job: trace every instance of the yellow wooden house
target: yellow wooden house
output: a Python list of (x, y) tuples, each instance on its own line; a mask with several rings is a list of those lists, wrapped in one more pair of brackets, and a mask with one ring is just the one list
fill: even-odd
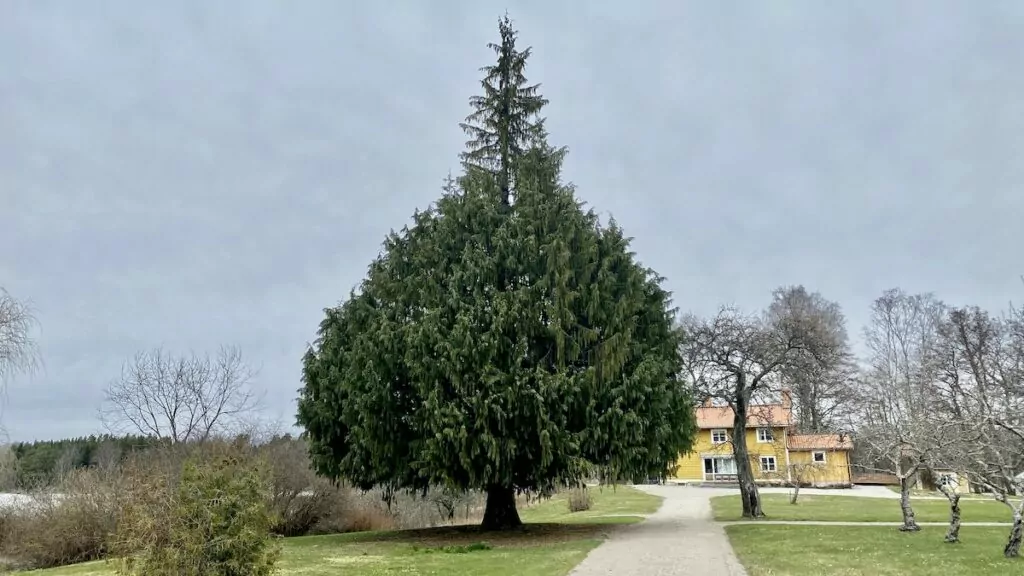
[[(781, 403), (750, 406), (745, 437), (755, 477), (761, 484), (786, 484), (798, 481), (803, 486), (826, 487), (848, 487), (852, 486), (849, 454), (854, 449), (849, 436), (834, 434), (797, 434), (793, 424), (791, 394), (784, 389)], [(733, 410), (726, 406), (717, 406), (708, 401), (696, 409), (696, 417), (699, 430), (697, 440), (691, 452), (680, 456), (671, 481), (687, 483), (735, 482), (737, 472), (732, 443)]]

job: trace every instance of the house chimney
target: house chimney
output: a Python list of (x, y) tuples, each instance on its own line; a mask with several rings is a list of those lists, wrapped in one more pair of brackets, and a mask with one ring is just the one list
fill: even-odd
[(782, 405), (784, 409), (789, 410), (792, 408), (792, 397), (791, 390), (788, 386), (781, 389)]
[(709, 396), (704, 399), (704, 400), (701, 407), (708, 408), (712, 407), (712, 398)]

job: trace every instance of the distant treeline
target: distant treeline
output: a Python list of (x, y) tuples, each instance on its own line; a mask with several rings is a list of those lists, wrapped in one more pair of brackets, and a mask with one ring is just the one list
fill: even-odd
[(10, 447), (13, 458), (8, 457), (8, 464), (13, 464), (14, 473), (6, 476), (14, 481), (14, 486), (0, 487), (0, 489), (27, 489), (53, 483), (75, 469), (98, 466), (116, 465), (133, 452), (149, 449), (162, 441), (151, 437), (129, 435), (118, 437), (110, 435), (92, 435), (84, 437), (26, 443), (15, 443)]

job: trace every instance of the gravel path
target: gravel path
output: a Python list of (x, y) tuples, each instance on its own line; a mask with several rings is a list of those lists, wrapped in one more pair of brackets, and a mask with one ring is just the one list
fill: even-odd
[(722, 527), (711, 519), (710, 497), (728, 492), (711, 489), (688, 488), (672, 486), (637, 486), (637, 488), (664, 498), (663, 506), (644, 522), (615, 531), (610, 539), (592, 551), (569, 576), (745, 576), (746, 572), (735, 556)]
[[(636, 486), (636, 488), (665, 498), (661, 508), (642, 523), (617, 530), (606, 542), (595, 548), (569, 576), (744, 576), (746, 572), (735, 556), (724, 532), (724, 526), (738, 524), (827, 526), (900, 526), (901, 522), (870, 522), (776, 521), (769, 520), (717, 523), (712, 520), (710, 497), (739, 493), (736, 488), (714, 488), (667, 485)], [(897, 499), (898, 494), (880, 486), (858, 486), (850, 490), (801, 489), (801, 494), (812, 494)], [(761, 488), (761, 494), (788, 493), (787, 488)], [(1005, 523), (964, 523), (963, 526), (1010, 526)], [(918, 523), (923, 526), (946, 526), (946, 523)]]
[[(885, 522), (829, 521), (783, 521), (761, 520), (751, 520), (747, 521), (731, 521), (719, 523), (724, 526), (729, 525), (779, 525), (802, 526), (858, 526), (881, 527), (897, 527), (902, 526), (903, 522)], [(1011, 527), (1013, 523), (1005, 522), (961, 522), (962, 527)], [(916, 522), (920, 526), (949, 527), (949, 522)]]

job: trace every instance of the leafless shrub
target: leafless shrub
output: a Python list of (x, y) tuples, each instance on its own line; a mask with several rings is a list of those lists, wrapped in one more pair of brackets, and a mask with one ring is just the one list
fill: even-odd
[(61, 484), (52, 488), (59, 493), (47, 492), (35, 494), (34, 503), (28, 507), (8, 511), (6, 515), (7, 535), (0, 544), (0, 556), (12, 559), (22, 568), (39, 568), (57, 566), (101, 558), (106, 554), (109, 537), (114, 531), (122, 502), (122, 485), (119, 475), (104, 474), (95, 470), (82, 469), (69, 473)]
[[(16, 513), (0, 516), (0, 557), (14, 558), (20, 568), (48, 567), (106, 557), (110, 552), (119, 519), (130, 510), (136, 522), (150, 509), (154, 518), (161, 517), (177, 488), (186, 462), (211, 462), (228, 457), (266, 461), (268, 507), (274, 512), (278, 522), (270, 529), (280, 535), (322, 534), (356, 531), (422, 528), (450, 524), (479, 522), (483, 501), (481, 494), (436, 490), (421, 494), (397, 494), (388, 502), (380, 490), (364, 492), (345, 486), (335, 486), (317, 477), (309, 467), (304, 442), (286, 436), (257, 447), (242, 436), (233, 441), (212, 439), (199, 443), (165, 443), (131, 455), (118, 464), (106, 457), (100, 458), (109, 465), (70, 471), (59, 484), (45, 487), (34, 494), (34, 503)], [(128, 553), (125, 540), (118, 540), (120, 553)]]
[[(310, 530), (310, 534), (321, 534), (389, 530), (396, 529), (401, 527), (396, 506), (389, 509), (378, 493), (364, 493), (348, 488), (341, 488), (338, 497), (329, 501), (318, 521)], [(427, 527), (425, 525), (415, 527)]]
[(592, 496), (585, 486), (569, 490), (567, 501), (569, 512), (574, 513), (590, 510), (592, 506), (593, 502)]
[(794, 506), (798, 503), (800, 488), (806, 485), (812, 485), (819, 474), (827, 469), (824, 465), (811, 462), (802, 462), (800, 463), (790, 463), (786, 468), (787, 472), (783, 472), (786, 478), (786, 483), (791, 489), (789, 503)]
[(332, 514), (343, 513), (348, 502), (343, 489), (316, 475), (311, 468), (306, 446), (303, 440), (284, 436), (272, 440), (260, 448), (260, 452), (265, 456), (270, 468), (269, 473), (271, 481), (270, 506), (276, 518), (272, 531), (283, 536), (295, 536), (309, 533), (314, 527), (329, 522)]

